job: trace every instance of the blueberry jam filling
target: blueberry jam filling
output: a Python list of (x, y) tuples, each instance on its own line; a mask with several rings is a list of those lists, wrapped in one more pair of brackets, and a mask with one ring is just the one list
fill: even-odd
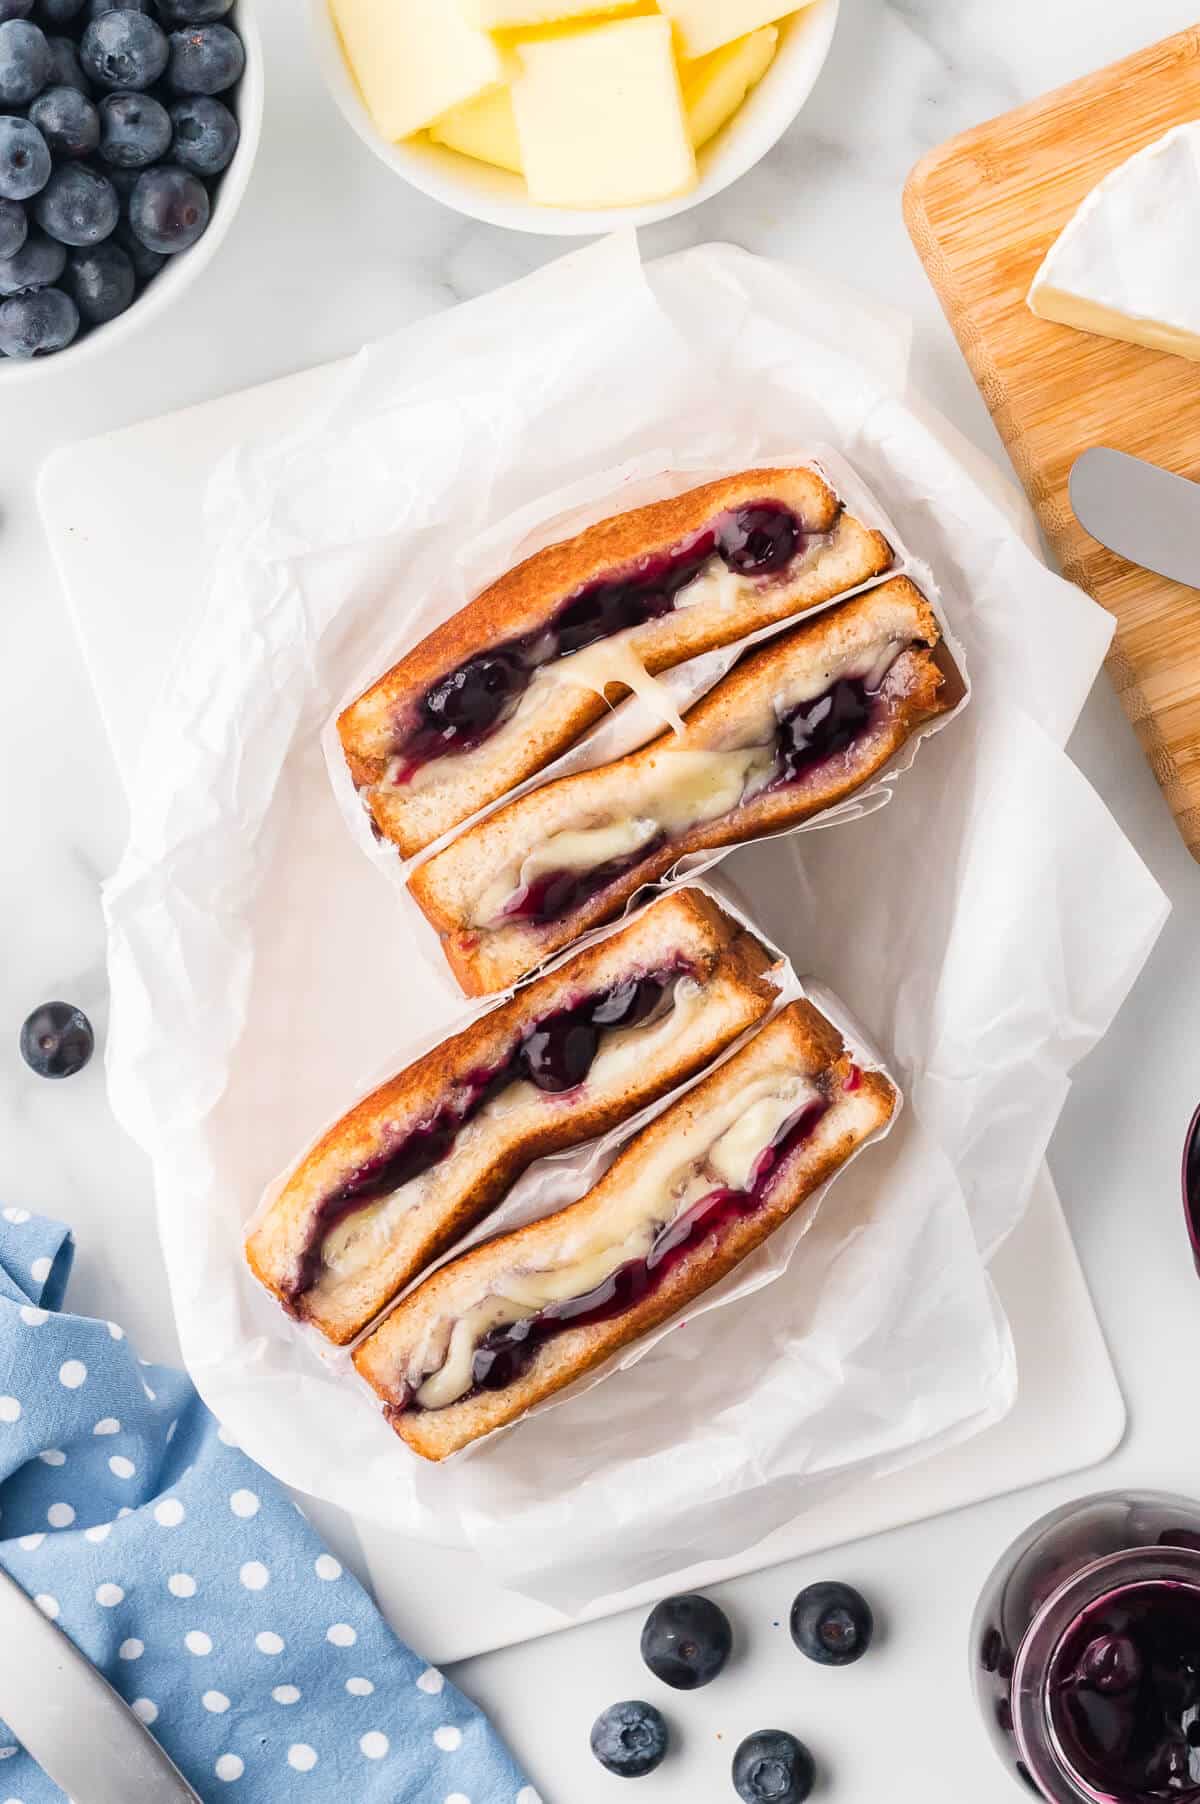
[(1131, 1800), (1200, 1800), (1200, 1592), (1181, 1583), (1157, 1582), (1130, 1586), (1103, 1598), (1082, 1613), (1065, 1635), (1053, 1659), (1049, 1682), (1051, 1720), (1055, 1738), (1069, 1767), (1091, 1791)]
[(810, 769), (846, 750), (870, 724), (878, 694), (869, 690), (861, 679), (842, 678), (817, 699), (804, 703), (781, 718), (777, 732), (777, 774), (768, 787), (781, 787), (796, 781)]
[[(504, 1389), (524, 1374), (540, 1347), (566, 1330), (594, 1325), (622, 1316), (658, 1290), (678, 1264), (703, 1241), (720, 1238), (724, 1232), (762, 1206), (783, 1163), (811, 1136), (830, 1105), (823, 1099), (810, 1102), (784, 1128), (758, 1158), (750, 1185), (746, 1189), (715, 1188), (660, 1230), (646, 1258), (628, 1261), (588, 1293), (551, 1304), (524, 1319), (489, 1331), (477, 1344), (471, 1369), (474, 1391)], [(390, 1409), (392, 1414), (421, 1405), (410, 1396)]]
[[(872, 723), (880, 694), (858, 678), (840, 678), (819, 697), (805, 702), (780, 718), (776, 733), (773, 773), (767, 782), (756, 787), (754, 794), (780, 789), (800, 780), (812, 769), (847, 750)], [(565, 916), (659, 850), (667, 838), (661, 833), (631, 853), (589, 869), (551, 870), (520, 890), (503, 910), (503, 918), (542, 924)]]
[(286, 1301), (292, 1306), (319, 1281), (323, 1268), (323, 1246), (328, 1235), (351, 1215), (388, 1196), (439, 1164), (451, 1152), (458, 1132), (492, 1100), (515, 1082), (528, 1081), (544, 1093), (561, 1094), (578, 1087), (587, 1077), (606, 1032), (643, 1025), (670, 1006), (669, 993), (688, 969), (681, 964), (622, 982), (548, 1016), (532, 1027), (500, 1067), (470, 1073), (454, 1098), (386, 1150), (364, 1163), (314, 1210), (305, 1243), (286, 1291)]
[(516, 898), (504, 909), (505, 920), (523, 920), (538, 924), (556, 920), (580, 907), (583, 903), (654, 853), (664, 843), (665, 835), (660, 835), (623, 857), (607, 861), (589, 869), (550, 871), (517, 893)]
[(807, 546), (808, 536), (799, 517), (781, 503), (765, 501), (722, 514), (712, 524), (665, 553), (638, 561), (637, 565), (585, 585), (570, 595), (543, 629), (513, 639), (458, 666), (424, 692), (414, 729), (404, 737), (391, 781), (406, 784), (422, 766), (450, 752), (463, 753), (481, 744), (514, 710), (535, 672), (545, 665), (676, 610), (679, 595), (699, 575), (711, 556), (718, 555), (731, 571), (757, 580), (780, 575)]

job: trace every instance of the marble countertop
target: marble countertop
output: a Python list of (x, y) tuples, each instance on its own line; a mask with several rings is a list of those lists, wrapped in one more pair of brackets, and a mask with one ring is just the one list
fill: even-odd
[[(171, 314), (111, 356), (0, 395), (0, 939), (0, 1024), (0, 1198), (83, 1224), (74, 1307), (121, 1319), (149, 1358), (171, 1358), (177, 1350), (154, 1237), (148, 1170), (107, 1112), (100, 1061), (67, 1087), (38, 1083), (18, 1061), (15, 1028), (35, 1002), (60, 995), (85, 1006), (103, 1035), (107, 1000), (98, 885), (120, 855), (124, 801), (39, 529), (33, 489), (42, 458), (57, 445), (333, 357), (424, 313), (495, 287), (561, 252), (563, 243), (470, 223), (400, 185), (351, 135), (318, 84), (297, 7), (260, 0), (269, 69), (265, 136), (251, 189), (220, 257)], [(1071, 750), (1173, 900), (1175, 913), (1115, 1030), (1081, 1070), (1049, 1153), (1131, 1410), (1127, 1442), (1102, 1472), (1007, 1499), (728, 1587), (737, 1621), (762, 1631), (718, 1691), (681, 1702), (685, 1746), (644, 1791), (657, 1804), (732, 1797), (725, 1770), (739, 1735), (777, 1722), (807, 1736), (831, 1776), (821, 1796), (855, 1804), (888, 1797), (930, 1804), (1000, 1804), (1016, 1795), (980, 1736), (967, 1691), (963, 1633), (984, 1574), (1013, 1534), (1040, 1511), (1083, 1489), (1126, 1483), (1196, 1490), (1189, 1387), (1200, 1302), (1178, 1219), (1178, 1160), (1183, 1130), (1200, 1089), (1200, 968), (1193, 954), (1200, 917), (1200, 881), (1113, 695), (1102, 681), (1088, 705)], [(914, 375), (923, 392), (999, 462), (1004, 454), (906, 236), (899, 205), (903, 180), (920, 154), (959, 130), (1194, 21), (1185, 0), (1099, 6), (1092, 0), (846, 0), (831, 59), (804, 114), (768, 159), (726, 194), (643, 235), (647, 255), (712, 238), (816, 267), (910, 312), (917, 323)], [(551, 1804), (601, 1804), (615, 1789), (586, 1754), (586, 1731), (599, 1707), (640, 1690), (636, 1623), (619, 1619), (470, 1663), (461, 1680), (494, 1714)], [(818, 1673), (770, 1638), (798, 1585), (833, 1568), (871, 1593), (887, 1621), (883, 1649), (853, 1675)]]

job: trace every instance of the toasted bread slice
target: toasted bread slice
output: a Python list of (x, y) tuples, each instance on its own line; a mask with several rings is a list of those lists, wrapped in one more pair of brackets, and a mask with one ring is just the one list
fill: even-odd
[[(768, 1011), (775, 993), (766, 950), (702, 892), (687, 888), (658, 900), (618, 932), (589, 948), (449, 1039), (359, 1102), (307, 1152), (248, 1237), (245, 1254), (256, 1276), (289, 1310), (338, 1344), (347, 1344), (407, 1283), (493, 1208), (533, 1160), (600, 1135), (696, 1073)], [(513, 1055), (553, 1021), (579, 1035), (563, 1015), (646, 978), (642, 1005), (655, 1010), (636, 1024), (595, 1029), (571, 1040), (569, 1077), (586, 1061), (582, 1080), (567, 1089), (540, 1089)]]
[[(465, 992), (478, 995), (507, 986), (593, 926), (614, 916), (642, 885), (657, 880), (686, 853), (743, 841), (795, 825), (851, 795), (884, 767), (920, 723), (944, 710), (943, 677), (934, 652), (941, 633), (929, 603), (907, 578), (897, 578), (839, 605), (754, 650), (687, 713), (683, 734), (669, 733), (622, 759), (529, 791), (467, 830), (411, 873), (410, 891), (439, 933), (449, 962)], [(779, 758), (779, 733), (795, 708), (834, 694), (839, 683), (859, 683), (868, 711), (855, 736), (787, 781), (772, 781), (771, 757)]]
[[(438, 1461), (520, 1416), (694, 1302), (801, 1207), (894, 1112), (898, 1095), (884, 1075), (858, 1069), (832, 1025), (805, 1001), (786, 1006), (741, 1049), (638, 1133), (587, 1195), (556, 1214), (475, 1248), (434, 1274), (399, 1304), (353, 1353), (356, 1367), (384, 1401), (395, 1431), (421, 1456)], [(507, 1365), (497, 1362), (496, 1334), (517, 1350)], [(538, 1335), (546, 1307), (559, 1313), (548, 1333)], [(492, 1388), (478, 1387), (481, 1360)]]
[[(845, 513), (833, 492), (812, 469), (800, 468), (753, 470), (608, 519), (542, 551), (507, 573), (407, 654), (340, 715), (338, 728), (346, 760), (379, 831), (409, 857), (543, 768), (629, 691), (630, 659), (651, 675), (827, 601), (886, 571), (894, 555), (885, 538)], [(538, 664), (564, 606), (599, 581), (644, 581), (649, 567), (739, 508), (762, 501), (790, 509), (806, 536), (786, 567), (767, 576), (737, 575), (713, 552), (709, 576), (681, 591), (669, 611), (617, 631), (583, 650)], [(409, 769), (402, 748), (421, 727), (426, 693), (471, 660), (515, 647), (529, 681), (510, 712), (473, 746), (453, 747)]]

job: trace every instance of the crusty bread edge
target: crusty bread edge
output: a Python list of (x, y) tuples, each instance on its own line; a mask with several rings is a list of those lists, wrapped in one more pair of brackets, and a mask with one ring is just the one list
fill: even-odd
[(483, 647), (535, 627), (567, 594), (610, 571), (671, 547), (734, 501), (742, 490), (757, 491), (786, 479), (807, 485), (812, 531), (828, 531), (842, 510), (840, 500), (824, 476), (809, 466), (760, 466), (703, 483), (666, 498), (606, 516), (566, 539), (555, 541), (508, 570), (418, 642), (339, 714), (336, 728), (355, 783), (361, 785), (378, 779), (376, 760), (362, 758), (355, 743), (356, 710), (379, 699), (398, 707)]
[[(612, 955), (615, 941), (636, 938), (647, 911), (640, 911), (620, 927), (484, 1013), (362, 1097), (312, 1142), (251, 1222), (242, 1250), (255, 1279), (286, 1309), (337, 1346), (347, 1345), (382, 1311), (414, 1273), (398, 1282), (367, 1318), (337, 1326), (289, 1303), (279, 1263), (269, 1260), (270, 1240), (268, 1226), (325, 1158), (339, 1150), (351, 1126), (372, 1126), (381, 1114), (390, 1114), (410, 1098), (419, 1114), (495, 1048), (511, 1038), (513, 1017), (519, 1022), (537, 1013), (543, 997), (569, 994), (577, 985), (584, 987)], [(687, 887), (657, 901), (670, 901), (681, 928), (688, 920), (706, 944), (707, 982), (726, 979), (760, 1005), (758, 1018), (770, 1008), (776, 993), (767, 976), (775, 960), (747, 928), (705, 892)], [(609, 1106), (589, 1112), (587, 1134), (562, 1140), (557, 1130), (567, 1123), (549, 1123), (520, 1169), (548, 1153), (597, 1137), (686, 1081), (722, 1050), (722, 1045), (704, 1055), (700, 1066), (690, 1061), (661, 1081), (657, 1078), (638, 1088), (637, 1099), (630, 1107)], [(470, 1223), (456, 1210), (452, 1234), (422, 1261), (428, 1264), (468, 1226), (485, 1215), (498, 1199), (493, 1196), (472, 1212)], [(756, 1018), (751, 1009), (748, 1021), (729, 1035), (726, 1046)]]
[[(888, 1125), (899, 1105), (899, 1093), (882, 1071), (862, 1069), (855, 1095), (874, 1104), (874, 1123), (860, 1132), (845, 1129), (834, 1144), (812, 1157), (811, 1142), (801, 1145), (775, 1184), (769, 1202), (728, 1229), (718, 1242), (703, 1241), (678, 1264), (660, 1288), (633, 1309), (612, 1322), (566, 1332), (551, 1343), (561, 1351), (556, 1370), (550, 1374), (533, 1367), (504, 1391), (478, 1393), (444, 1410), (394, 1412), (389, 1418), (397, 1434), (421, 1457), (437, 1462), (516, 1420), (609, 1360), (613, 1355), (671, 1319), (732, 1271), (843, 1167), (858, 1148)], [(808, 1002), (790, 1004), (770, 1025), (793, 1013), (800, 1019), (835, 1096), (854, 1062), (836, 1029)], [(704, 1083), (720, 1081), (720, 1070)], [(648, 1132), (668, 1120), (660, 1116)]]
[(923, 664), (923, 687), (892, 700), (886, 727), (873, 738), (871, 756), (856, 766), (851, 777), (840, 777), (821, 791), (769, 791), (738, 808), (735, 826), (728, 815), (683, 834), (635, 865), (560, 919), (542, 924), (522, 923), (524, 944), (538, 948), (530, 957), (520, 952), (515, 938), (504, 945), (495, 931), (460, 928), (422, 882), (423, 867), (411, 874), (410, 891), (439, 935), (444, 956), (464, 993), (482, 996), (513, 983), (587, 931), (613, 916), (641, 889), (662, 879), (682, 858), (696, 852), (723, 849), (798, 826), (855, 795), (878, 775), (924, 723), (950, 710), (953, 700), (943, 695), (943, 675), (936, 649), (908, 654)]

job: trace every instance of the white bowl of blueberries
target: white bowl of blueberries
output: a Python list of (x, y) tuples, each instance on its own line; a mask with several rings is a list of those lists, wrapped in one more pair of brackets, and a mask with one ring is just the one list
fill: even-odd
[(245, 0), (0, 0), (0, 385), (55, 357), (76, 361), (159, 312), (211, 260), (237, 209), (257, 148), (262, 108), (262, 54)]

